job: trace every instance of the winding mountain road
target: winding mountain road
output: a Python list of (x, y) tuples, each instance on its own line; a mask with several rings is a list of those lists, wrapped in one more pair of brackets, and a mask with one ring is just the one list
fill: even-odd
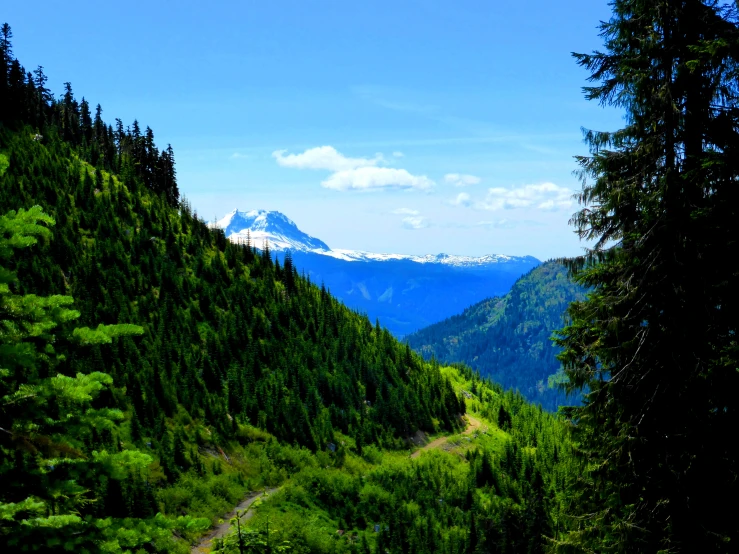
[[(444, 436), (445, 437), (440, 437), (434, 440), (412, 453), (410, 457), (412, 459), (418, 458), (422, 452), (435, 448), (440, 448), (449, 441), (450, 437)], [(462, 435), (470, 435), (481, 427), (481, 422), (477, 419), (469, 415), (466, 416), (468, 424)]]
[[(251, 493), (233, 510), (223, 518), (223, 523), (219, 524), (196, 545), (192, 547), (191, 554), (207, 554), (210, 550), (212, 544), (215, 539), (219, 539), (227, 535), (231, 528), (230, 520), (237, 515), (236, 513), (247, 509), (257, 500), (265, 495), (270, 495), (280, 489), (272, 488), (260, 492), (256, 491)], [(241, 518), (241, 522), (247, 521), (254, 515), (254, 511), (249, 511)]]

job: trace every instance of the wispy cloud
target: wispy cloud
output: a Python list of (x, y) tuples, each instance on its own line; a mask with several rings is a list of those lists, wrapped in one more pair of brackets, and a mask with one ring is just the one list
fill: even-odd
[(484, 201), (476, 203), (475, 207), (479, 209), (494, 211), (502, 209), (509, 209), (528, 208), (551, 211), (569, 208), (573, 205), (573, 191), (550, 182), (539, 184), (533, 184), (511, 188), (490, 188)]
[(451, 202), (453, 206), (468, 207), (471, 205), (471, 198), (469, 194), (463, 192), (458, 194), (455, 199)]
[(400, 208), (392, 210), (391, 214), (407, 216), (402, 218), (401, 223), (403, 228), (411, 230), (416, 230), (426, 228), (430, 226), (430, 223), (427, 217), (422, 216), (418, 210), (407, 208)]
[(399, 189), (427, 190), (434, 186), (434, 182), (425, 176), (416, 176), (403, 169), (399, 169), (383, 167), (361, 167), (359, 168), (335, 172), (321, 183), (323, 187), (335, 190), (376, 190), (392, 188)]
[(379, 167), (385, 161), (381, 153), (376, 154), (373, 158), (351, 158), (343, 155), (331, 146), (322, 146), (308, 149), (299, 154), (287, 154), (286, 150), (275, 151), (272, 155), (280, 166), (301, 169), (319, 169), (333, 172), (329, 177), (322, 181), (321, 185), (326, 188), (340, 191), (353, 190), (371, 190), (394, 189), (426, 190), (434, 186), (435, 182), (425, 176), (414, 175), (404, 169), (385, 167)]
[(444, 175), (445, 182), (454, 186), (460, 187), (479, 184), (481, 182), (481, 178), (473, 175), (465, 174), (452, 173)]
[(286, 154), (286, 150), (278, 150), (272, 153), (272, 155), (280, 166), (301, 169), (320, 169), (334, 171), (343, 171), (366, 167), (372, 167), (376, 166), (383, 161), (381, 154), (377, 154), (374, 158), (352, 158), (344, 156), (331, 146), (322, 146), (308, 149), (300, 154)]
[(396, 87), (390, 87), (366, 85), (352, 87), (352, 91), (359, 97), (366, 101), (390, 110), (410, 113), (420, 115), (428, 115), (438, 112), (439, 106), (420, 101), (417, 94), (412, 91), (405, 91)]
[(479, 221), (472, 224), (472, 227), (481, 227), (491, 229), (509, 229), (518, 226), (518, 222), (507, 219), (502, 219), (498, 220)]
[(230, 155), (229, 159), (235, 160), (246, 159), (250, 158), (250, 155), (237, 152), (235, 152)]
[(404, 228), (412, 230), (416, 230), (428, 227), (428, 221), (426, 217), (420, 216), (411, 216), (403, 218), (402, 224)]
[(555, 148), (545, 147), (533, 144), (523, 142), (519, 145), (524, 149), (535, 152), (541, 154), (550, 155), (555, 154), (558, 152)]
[(394, 151), (392, 154), (393, 157), (397, 158), (401, 158), (405, 156), (405, 155), (403, 152), (399, 151)]
[(472, 221), (435, 221), (425, 216), (421, 215), (418, 210), (407, 208), (401, 208), (391, 211), (392, 214), (407, 216), (401, 219), (402, 227), (409, 230), (416, 230), (428, 228), (455, 229), (510, 229), (523, 226), (526, 227), (532, 227), (541, 226), (540, 222), (529, 220), (522, 220), (506, 218)]
[(442, 146), (455, 145), (494, 144), (507, 144), (533, 140), (542, 141), (580, 141), (580, 134), (574, 133), (520, 134), (514, 134), (503, 132), (496, 132), (483, 135), (476, 135), (446, 136), (442, 138), (421, 138), (415, 137), (399, 138), (391, 140), (351, 141), (341, 143), (343, 147), (360, 148), (386, 148)]
[(408, 208), (399, 208), (394, 210), (390, 213), (397, 215), (419, 215), (420, 212), (416, 210)]
[(508, 219), (500, 219), (496, 220), (488, 220), (464, 222), (448, 222), (435, 224), (436, 227), (463, 229), (481, 228), (494, 229), (508, 229), (517, 227), (526, 222), (516, 221)]

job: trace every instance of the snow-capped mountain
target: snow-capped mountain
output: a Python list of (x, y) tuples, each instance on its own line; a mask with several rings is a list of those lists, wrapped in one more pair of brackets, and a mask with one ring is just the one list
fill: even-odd
[(525, 257), (520, 257), (497, 254), (486, 255), (479, 257), (450, 255), (444, 253), (433, 255), (429, 254), (424, 256), (396, 254), (387, 254), (341, 249), (332, 249), (321, 252), (322, 254), (347, 261), (376, 261), (405, 260), (425, 264), (439, 264), (458, 267), (464, 267), (483, 266), (491, 264), (499, 264), (511, 262), (517, 262), (536, 259), (529, 256)]
[(456, 256), (444, 254), (421, 256), (375, 253), (341, 249), (332, 249), (322, 241), (301, 231), (294, 222), (279, 212), (259, 210), (245, 211), (234, 210), (221, 219), (211, 224), (223, 229), (228, 238), (235, 242), (248, 242), (261, 249), (266, 242), (273, 253), (280, 259), (286, 250), (290, 250), (295, 267), (316, 283), (323, 283), (333, 295), (353, 309), (366, 313), (373, 322), (377, 319), (393, 333), (400, 337), (433, 323), (443, 320), (486, 298), (505, 295), (517, 279), (540, 263), (538, 259), (528, 256), (520, 257), (495, 254), (479, 257)]
[(252, 210), (247, 212), (234, 210), (213, 224), (224, 230), (226, 237), (235, 242), (245, 242), (249, 239), (254, 246), (261, 248), (266, 241), (272, 251), (312, 252), (349, 262), (405, 260), (425, 264), (439, 264), (456, 267), (479, 267), (493, 264), (518, 263), (540, 263), (531, 256), (522, 257), (494, 254), (478, 257), (441, 254), (420, 256), (388, 253), (374, 253), (362, 251), (342, 249), (332, 249), (322, 241), (301, 231), (293, 221), (278, 211)]
[(328, 251), (329, 247), (320, 240), (301, 231), (294, 222), (278, 211), (252, 210), (247, 212), (234, 210), (213, 224), (224, 230), (226, 237), (235, 242), (246, 242), (250, 240), (252, 244), (259, 248), (267, 241), (271, 250), (276, 251), (292, 250), (303, 251)]

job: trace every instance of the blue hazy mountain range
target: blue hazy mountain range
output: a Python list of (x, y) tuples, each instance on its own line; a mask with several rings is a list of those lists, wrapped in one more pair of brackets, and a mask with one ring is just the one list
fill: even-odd
[(294, 222), (280, 212), (260, 210), (244, 211), (234, 210), (212, 224), (224, 230), (226, 237), (235, 242), (249, 243), (261, 249), (266, 244), (280, 259), (288, 249), (299, 272), (304, 272), (315, 283), (323, 283), (333, 295), (355, 310), (366, 313), (373, 322), (377, 319), (394, 334), (400, 337), (461, 312), (466, 308), (486, 298), (506, 294), (518, 278), (542, 262), (531, 256), (520, 257), (497, 254), (475, 257), (442, 254), (421, 256), (375, 253), (330, 248), (326, 243), (301, 231)]

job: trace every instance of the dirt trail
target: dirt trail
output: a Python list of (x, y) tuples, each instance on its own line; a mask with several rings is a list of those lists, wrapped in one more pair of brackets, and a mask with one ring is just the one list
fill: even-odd
[[(422, 452), (435, 448), (439, 448), (448, 442), (449, 437), (441, 437), (432, 441), (423, 447), (417, 450), (410, 455), (411, 459), (418, 458)], [(469, 415), (465, 416), (468, 424), (462, 435), (470, 435), (481, 427), (481, 422), (475, 418)]]
[[(251, 493), (233, 510), (223, 518), (223, 523), (219, 524), (195, 546), (191, 550), (191, 554), (205, 554), (209, 552), (212, 545), (213, 540), (224, 537), (231, 529), (230, 519), (235, 517), (237, 511), (244, 511), (263, 495), (265, 491), (257, 491)], [(249, 510), (241, 519), (242, 523), (252, 517), (254, 512)], [(265, 489), (268, 496), (280, 489), (277, 488)]]

